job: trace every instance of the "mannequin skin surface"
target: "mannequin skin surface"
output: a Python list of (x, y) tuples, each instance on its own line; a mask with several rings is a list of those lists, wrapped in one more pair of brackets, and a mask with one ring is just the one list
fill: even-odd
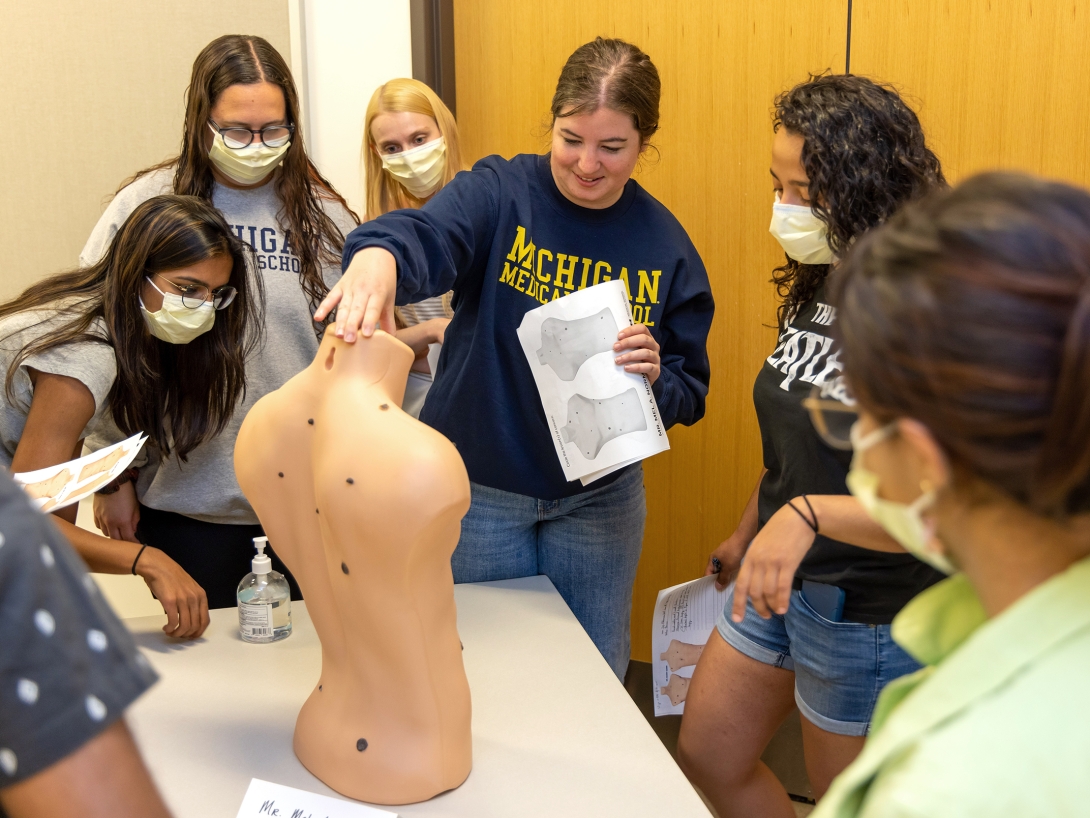
[(239, 432), (234, 455), (236, 475), (276, 551), (298, 581), (322, 646), (322, 676), (297, 718), (293, 747), (303, 765), (334, 790), (361, 801), (394, 805), (422, 801), (462, 784), (471, 770), (471, 703), (458, 634), (450, 559), (460, 535), (460, 522), (470, 504), (470, 486), (462, 459), (450, 441), (400, 409), (413, 352), (391, 336), (381, 331), (348, 345), (327, 331), (313, 364), (252, 407)]

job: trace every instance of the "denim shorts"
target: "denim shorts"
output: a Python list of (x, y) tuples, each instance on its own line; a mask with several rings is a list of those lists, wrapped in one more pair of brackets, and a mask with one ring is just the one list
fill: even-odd
[(732, 592), (717, 622), (718, 631), (725, 641), (744, 655), (763, 663), (793, 671), (795, 675), (795, 700), (802, 715), (817, 727), (831, 733), (849, 736), (865, 736), (869, 731), (871, 716), (878, 697), (885, 685), (894, 679), (917, 670), (922, 667), (891, 639), (890, 625), (873, 625), (849, 622), (833, 622), (818, 615), (795, 589), (791, 594), (788, 613), (762, 619), (748, 600), (745, 617), (739, 624), (729, 618), (734, 599)]

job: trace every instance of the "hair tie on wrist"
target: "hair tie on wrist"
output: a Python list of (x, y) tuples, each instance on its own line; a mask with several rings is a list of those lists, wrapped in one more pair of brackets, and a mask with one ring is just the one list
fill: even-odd
[(805, 495), (803, 495), (803, 499), (806, 503), (813, 517), (813, 519), (808, 518), (804, 513), (789, 500), (787, 503), (812, 530), (816, 535), (819, 531), (819, 528), (816, 515)]
[(133, 562), (131, 570), (132, 575), (136, 576), (136, 567), (138, 562), (144, 551), (148, 546), (147, 544), (143, 544), (141, 548)]
[(807, 495), (801, 495), (813, 519), (813, 525), (812, 527), (815, 533), (819, 533), (819, 522), (816, 513), (809, 500)]

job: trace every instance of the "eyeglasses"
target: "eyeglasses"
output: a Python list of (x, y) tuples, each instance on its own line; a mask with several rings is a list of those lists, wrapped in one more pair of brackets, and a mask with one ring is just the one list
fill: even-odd
[(841, 379), (837, 378), (820, 386), (814, 386), (807, 398), (802, 401), (802, 406), (808, 410), (812, 424), (823, 441), (833, 448), (844, 451), (852, 451), (851, 432), (852, 425), (858, 420), (858, 409), (855, 401)]
[(256, 136), (260, 137), (261, 141), (266, 147), (275, 148), (281, 147), (288, 143), (292, 137), (294, 130), (294, 124), (282, 125), (271, 125), (259, 130), (253, 130), (236, 126), (228, 128), (222, 128), (212, 120), (209, 120), (214, 130), (222, 136), (227, 147), (236, 150), (248, 147)]
[(212, 290), (203, 285), (185, 284), (177, 284), (161, 274), (152, 274), (164, 281), (176, 290), (182, 301), (183, 306), (190, 309), (196, 309), (211, 300), (214, 310), (222, 310), (231, 304), (237, 295), (237, 289), (229, 285), (222, 286)]

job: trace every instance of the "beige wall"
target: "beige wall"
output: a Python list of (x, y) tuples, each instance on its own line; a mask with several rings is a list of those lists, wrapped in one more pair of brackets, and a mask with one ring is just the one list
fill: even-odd
[(4, 112), (0, 134), (0, 241), (6, 260), (0, 279), (0, 299), (7, 299), (41, 276), (73, 266), (88, 235), (118, 184), (140, 169), (176, 154), (180, 141), (185, 92), (193, 60), (204, 45), (223, 33), (243, 33), (263, 36), (290, 60), (288, 5), (286, 0), (227, 3), (216, 0), (98, 0), (87, 4), (71, 0), (1, 0), (0, 5), (0, 111)]

